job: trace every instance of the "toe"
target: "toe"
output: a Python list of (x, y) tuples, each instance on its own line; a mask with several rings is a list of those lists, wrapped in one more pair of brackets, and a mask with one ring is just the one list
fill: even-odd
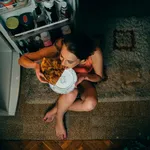
[(67, 135), (65, 133), (63, 136), (63, 139), (66, 139), (67, 137)]
[(48, 117), (46, 113), (43, 118), (43, 120), (46, 120)]
[(48, 118), (43, 118), (43, 121), (46, 121), (47, 119)]
[(43, 119), (43, 121), (47, 121), (48, 119), (49, 118), (45, 115)]

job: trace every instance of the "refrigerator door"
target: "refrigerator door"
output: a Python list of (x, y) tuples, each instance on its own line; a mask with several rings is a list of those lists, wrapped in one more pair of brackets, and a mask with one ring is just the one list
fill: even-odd
[[(25, 40), (30, 37), (32, 36), (36, 36), (36, 35), (41, 33), (45, 31), (50, 31), (54, 29), (60, 28), (66, 25), (71, 24), (73, 25), (71, 26), (75, 26), (76, 22), (76, 14), (78, 7), (78, 0), (63, 0), (66, 1), (72, 13), (71, 14), (71, 18), (67, 18), (60, 20), (59, 20), (56, 22), (49, 23), (43, 26), (37, 27), (35, 22), (34, 20), (35, 25), (36, 26), (32, 29), (26, 31), (20, 32), (14, 35), (10, 35), (9, 33), (5, 34), (9, 36), (5, 37), (7, 38), (9, 37), (12, 41), (13, 45), (15, 48), (15, 50), (21, 54), (23, 53), (17, 45), (17, 42), (20, 40)], [(29, 4), (24, 7), (20, 8), (13, 9), (9, 11), (4, 12), (6, 13), (1, 13), (1, 11), (0, 10), (1, 17), (4, 22), (6, 22), (7, 18), (14, 16), (19, 16), (23, 13), (30, 12), (33, 14), (34, 17), (34, 13), (33, 13), (36, 7), (36, 4), (34, 0), (28, 0), (29, 2)], [(61, 3), (59, 3), (59, 0), (55, 0), (56, 6)], [(5, 29), (5, 27), (1, 25), (1, 29), (2, 27), (4, 31)]]
[(4, 39), (5, 38), (7, 42), (8, 40), (9, 45), (12, 49), (12, 51), (16, 51), (16, 52), (21, 54), (20, 50), (16, 44), (9, 35), (5, 29), (2, 25), (3, 24), (0, 24), (0, 28), (1, 36), (2, 34)]
[(0, 116), (4, 116), (15, 115), (19, 92), (20, 78), (20, 65), (19, 67), (18, 62), (19, 55), (18, 53), (14, 51), (12, 46), (6, 39), (4, 35), (0, 31), (0, 46), (1, 44), (0, 53), (0, 91)]

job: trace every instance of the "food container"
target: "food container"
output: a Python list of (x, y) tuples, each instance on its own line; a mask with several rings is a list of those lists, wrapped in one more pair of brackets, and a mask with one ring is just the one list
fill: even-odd
[(19, 16), (19, 20), (21, 25), (22, 25), (23, 30), (26, 31), (33, 29), (34, 29), (34, 20), (32, 14), (33, 13), (27, 12), (29, 13), (24, 13)]
[(13, 35), (17, 34), (21, 32), (21, 30), (18, 18), (17, 16), (15, 16), (7, 18), (6, 22), (6, 26), (11, 33)]

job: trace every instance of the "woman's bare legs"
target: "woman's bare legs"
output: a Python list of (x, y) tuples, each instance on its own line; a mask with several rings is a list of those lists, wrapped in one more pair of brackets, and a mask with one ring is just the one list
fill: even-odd
[(87, 81), (82, 82), (81, 84), (84, 89), (83, 93), (81, 95), (81, 100), (78, 100), (73, 103), (68, 109), (68, 110), (73, 111), (90, 111), (94, 109), (97, 104), (98, 100), (97, 99), (97, 95), (95, 87), (93, 87), (91, 83)]
[(58, 101), (57, 106), (56, 121), (56, 127), (55, 125), (56, 132), (56, 136), (60, 138), (61, 139), (65, 139), (67, 137), (65, 127), (64, 129), (64, 124), (63, 120), (64, 114), (73, 103), (75, 100), (77, 96), (78, 92), (78, 91), (76, 88), (75, 90), (69, 93), (70, 94), (61, 95)]
[[(47, 112), (43, 119), (43, 121), (48, 122), (54, 121), (52, 120), (55, 118), (57, 111), (58, 103), (60, 100), (61, 99), (65, 99), (68, 100), (69, 98), (69, 105), (71, 103), (72, 104), (76, 98), (78, 91), (76, 88), (75, 90), (74, 90), (68, 94), (61, 95), (58, 100), (58, 101), (55, 106), (56, 107), (54, 107), (49, 111)], [(62, 100), (61, 101), (64, 101)]]
[(43, 121), (48, 122), (46, 123), (52, 122), (56, 115), (57, 111), (57, 103), (56, 106), (54, 106), (51, 110), (46, 113), (43, 119)]
[(97, 97), (95, 88), (92, 86), (90, 82), (84, 81), (82, 84), (84, 91), (82, 95), (81, 96), (82, 100), (75, 101), (76, 97), (78, 92), (76, 88), (73, 92), (72, 92), (68, 94), (62, 95), (60, 97), (58, 101), (57, 106), (56, 106), (50, 111), (45, 115), (44, 120), (46, 120), (46, 122), (51, 122), (56, 114), (56, 135), (61, 139), (67, 138), (66, 137), (66, 132), (63, 123), (63, 118), (64, 114), (67, 110), (76, 111), (90, 111), (94, 109), (97, 103)]

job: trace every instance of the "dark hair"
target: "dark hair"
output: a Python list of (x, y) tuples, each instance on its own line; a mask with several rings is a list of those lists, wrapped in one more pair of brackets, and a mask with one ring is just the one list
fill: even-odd
[(93, 53), (96, 49), (96, 47), (92, 39), (91, 39), (86, 35), (83, 33), (71, 33), (73, 34), (65, 35), (64, 38), (64, 43), (67, 47), (70, 52), (76, 55), (76, 57), (80, 59), (80, 60), (87, 59), (90, 55), (94, 54)]

